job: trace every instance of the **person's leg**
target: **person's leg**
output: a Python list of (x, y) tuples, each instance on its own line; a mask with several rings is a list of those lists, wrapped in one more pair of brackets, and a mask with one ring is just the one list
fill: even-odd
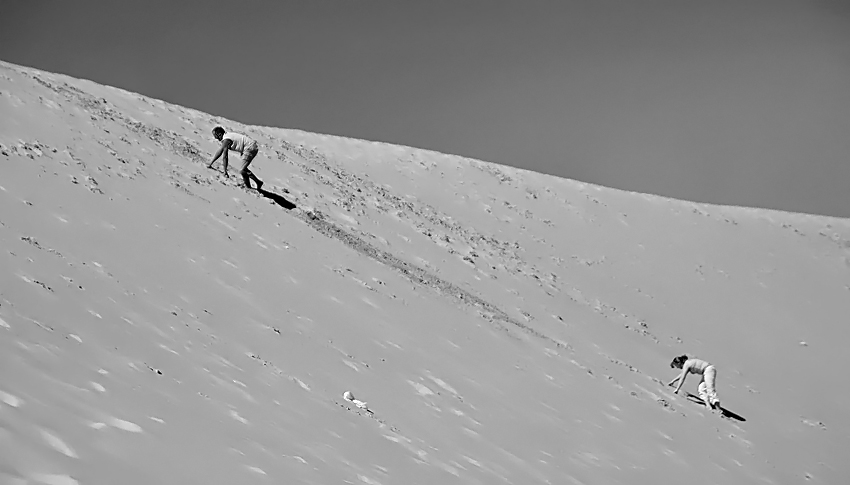
[[(253, 179), (256, 184), (256, 189), (259, 191), (264, 183), (250, 170), (248, 170), (248, 174), (251, 179)], [(256, 156), (258, 153), (258, 148), (255, 146), (252, 151), (250, 163)]]
[(710, 409), (709, 397), (707, 391), (707, 387), (704, 374), (699, 383), (698, 388), (698, 395), (703, 401), (706, 407)]
[(248, 167), (259, 151), (255, 149), (246, 151), (242, 154), (242, 164), (240, 172), (243, 178), (246, 188), (252, 188), (248, 180), (253, 179), (257, 185), (257, 191), (264, 183), (258, 179)]
[(715, 405), (719, 405), (719, 399), (717, 398), (715, 386), (716, 374), (716, 370), (714, 366), (710, 366), (705, 369), (704, 374), (704, 378), (707, 398), (709, 399), (709, 403), (714, 407)]

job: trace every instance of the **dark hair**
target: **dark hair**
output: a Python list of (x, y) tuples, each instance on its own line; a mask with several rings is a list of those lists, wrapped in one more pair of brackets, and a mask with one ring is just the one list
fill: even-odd
[(213, 134), (215, 135), (219, 134), (219, 133), (223, 135), (224, 134), (226, 130), (222, 127), (220, 126), (216, 126), (212, 131)]
[(688, 360), (688, 356), (686, 355), (683, 355), (676, 357), (671, 361), (670, 366), (672, 368), (676, 367), (680, 367)]

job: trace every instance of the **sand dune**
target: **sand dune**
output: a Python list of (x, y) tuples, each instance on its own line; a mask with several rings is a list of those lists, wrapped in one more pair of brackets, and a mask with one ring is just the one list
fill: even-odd
[[(285, 129), (251, 126), (90, 82), (0, 62), (0, 484), (297, 483), (433, 484), (440, 483), (845, 483), (850, 477), (845, 455), (850, 443), (840, 360), (850, 333), (850, 220), (754, 209), (714, 206), (620, 191), (441, 153)], [(204, 165), (217, 146), (209, 131), (217, 124), (248, 133), (262, 145), (254, 170), (271, 193), (247, 192)], [(667, 363), (683, 352), (717, 364), (719, 398), (744, 421), (713, 414), (663, 385), (676, 374)], [(360, 408), (342, 397), (347, 390), (366, 404)], [(690, 376), (684, 389), (695, 393), (698, 380)]]

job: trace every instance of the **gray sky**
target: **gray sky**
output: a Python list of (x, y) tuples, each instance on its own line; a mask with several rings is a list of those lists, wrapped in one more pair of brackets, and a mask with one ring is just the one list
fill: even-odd
[(97, 81), (249, 123), (302, 129), (439, 150), (614, 187), (693, 200), (850, 217), (850, 1), (838, 0), (682, 0), (438, 1), (146, 1), (142, 2), (9, 0), (0, 10), (0, 59)]

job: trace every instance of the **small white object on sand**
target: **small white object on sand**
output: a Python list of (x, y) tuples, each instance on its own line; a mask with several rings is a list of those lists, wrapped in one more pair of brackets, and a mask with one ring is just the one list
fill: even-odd
[(368, 410), (367, 403), (356, 399), (353, 394), (349, 391), (345, 391), (343, 394), (343, 398), (347, 401), (351, 402), (356, 406), (361, 409)]

